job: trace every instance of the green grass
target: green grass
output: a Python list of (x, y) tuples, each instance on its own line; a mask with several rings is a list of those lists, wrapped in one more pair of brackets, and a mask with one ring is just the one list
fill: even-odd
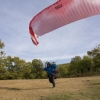
[(53, 94), (46, 97), (41, 97), (41, 100), (100, 100), (100, 80), (95, 80), (97, 81), (86, 81), (87, 89), (77, 91), (69, 93), (71, 92), (68, 93), (60, 94)]

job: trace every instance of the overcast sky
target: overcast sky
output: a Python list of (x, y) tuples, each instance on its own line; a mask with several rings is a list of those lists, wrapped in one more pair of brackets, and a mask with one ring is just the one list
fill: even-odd
[(76, 56), (80, 56), (82, 57), (87, 54), (87, 51), (91, 50), (100, 43), (100, 15), (98, 15), (88, 18), (78, 21), (62, 27), (47, 34), (42, 36), (38, 39), (40, 43), (38, 46), (36, 46), (32, 43), (29, 32), (29, 23), (33, 17), (37, 14), (42, 10), (52, 4), (56, 2), (58, 0), (0, 0), (0, 38), (5, 45), (4, 51), (6, 52), (6, 56), (9, 55), (13, 57), (16, 56), (27, 61), (31, 61), (34, 59), (40, 59), (43, 61), (54, 61), (57, 63), (65, 63), (70, 62), (71, 58), (75, 57)]

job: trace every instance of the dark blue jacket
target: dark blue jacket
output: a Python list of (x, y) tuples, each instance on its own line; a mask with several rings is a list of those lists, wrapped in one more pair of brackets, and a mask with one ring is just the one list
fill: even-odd
[(50, 65), (49, 67), (45, 67), (44, 70), (47, 71), (48, 74), (53, 74), (55, 69), (57, 68), (57, 65), (55, 64)]

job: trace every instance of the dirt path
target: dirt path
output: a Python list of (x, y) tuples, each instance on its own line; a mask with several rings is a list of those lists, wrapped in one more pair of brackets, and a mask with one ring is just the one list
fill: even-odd
[(47, 79), (31, 80), (0, 80), (0, 100), (41, 100), (41, 96), (46, 96), (52, 94), (56, 94), (68, 92), (78, 91), (84, 89), (86, 89), (88, 85), (86, 85), (86, 83), (87, 81), (96, 80), (100, 79), (100, 76), (96, 76), (98, 77), (89, 77), (73, 78), (69, 78), (57, 79), (56, 82), (56, 87), (54, 88), (52, 88), (52, 86), (48, 81)]

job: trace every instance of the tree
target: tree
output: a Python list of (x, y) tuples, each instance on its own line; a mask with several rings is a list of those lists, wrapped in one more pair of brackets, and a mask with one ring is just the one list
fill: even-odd
[(5, 54), (4, 51), (1, 50), (3, 49), (5, 45), (4, 44), (1, 40), (0, 38), (0, 59), (4, 58)]
[(97, 46), (92, 50), (91, 51), (87, 51), (88, 57), (89, 55), (92, 59), (93, 58), (99, 54), (100, 54), (100, 44)]
[(32, 60), (32, 73), (34, 74), (35, 78), (42, 78), (43, 70), (43, 64), (41, 60), (40, 59), (38, 60), (39, 59), (36, 59)]
[(21, 59), (18, 57), (16, 57), (12, 58), (11, 56), (7, 56), (5, 59), (5, 61), (6, 67), (10, 74), (9, 77), (9, 79), (14, 79), (23, 78), (23, 72), (24, 74), (23, 70), (26, 65), (26, 61), (22, 59)]
[(79, 56), (75, 56), (75, 57), (71, 59), (69, 70), (69, 74), (73, 76), (71, 77), (75, 76), (79, 76), (80, 72), (80, 67), (81, 57)]
[(4, 44), (1, 40), (0, 38), (0, 79), (7, 79), (9, 75), (9, 73), (6, 68), (5, 61), (5, 52), (1, 50), (3, 49), (5, 45)]
[(90, 74), (88, 73), (92, 72), (92, 71), (91, 58), (88, 56), (83, 56), (83, 58), (80, 63), (80, 71), (82, 76), (86, 75), (84, 74)]
[(13, 60), (13, 70), (16, 74), (17, 72), (18, 77), (16, 78), (22, 78), (23, 74), (23, 69), (26, 65), (26, 61), (22, 59), (21, 59), (18, 57), (14, 57)]
[(67, 64), (62, 64), (58, 65), (58, 68), (60, 72), (60, 77), (67, 78), (65, 77), (70, 77), (68, 76), (69, 72), (68, 70), (70, 65), (69, 63)]
[(93, 68), (95, 72), (100, 72), (100, 44), (97, 46), (92, 50), (87, 52), (87, 53), (93, 60), (92, 64), (94, 64), (94, 68)]
[(32, 63), (31, 62), (27, 62), (25, 66), (23, 68), (23, 78), (28, 79), (33, 79), (34, 78), (33, 74), (31, 74), (32, 67)]

